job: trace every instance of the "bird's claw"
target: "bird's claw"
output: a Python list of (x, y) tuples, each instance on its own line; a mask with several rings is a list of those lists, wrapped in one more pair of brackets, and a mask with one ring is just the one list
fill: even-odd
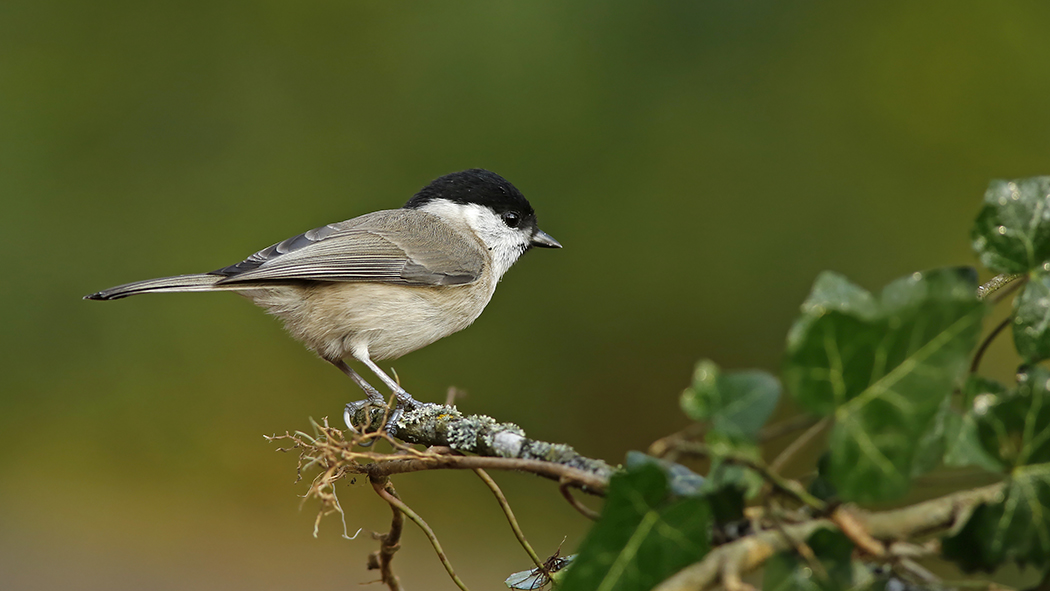
[[(353, 420), (359, 411), (370, 406), (381, 406), (385, 403), (380, 399), (378, 400), (368, 399), (350, 402), (346, 404), (343, 415), (344, 421), (350, 432), (356, 435), (361, 435), (365, 432), (359, 429), (354, 425)], [(359, 443), (363, 447), (369, 447), (374, 443), (375, 439), (367, 439)], [(395, 429), (391, 429), (392, 425), (388, 425), (387, 429), (388, 434), (392, 434)]]
[[(396, 436), (397, 430), (396, 424), (403, 415), (406, 409), (411, 410), (423, 405), (406, 393), (396, 393), (397, 402), (381, 428), (391, 437)], [(381, 399), (377, 400), (369, 399), (351, 402), (345, 406), (343, 418), (345, 423), (352, 433), (357, 434), (363, 433), (353, 424), (353, 419), (360, 410), (369, 406), (382, 406), (386, 403)], [(370, 439), (360, 444), (364, 447), (370, 447), (375, 440)]]

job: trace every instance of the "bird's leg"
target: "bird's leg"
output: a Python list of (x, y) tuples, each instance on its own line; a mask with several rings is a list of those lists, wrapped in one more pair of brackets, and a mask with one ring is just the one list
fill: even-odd
[(348, 403), (344, 410), (344, 422), (353, 433), (358, 431), (351, 422), (351, 418), (362, 408), (369, 405), (384, 405), (385, 401), (382, 395), (341, 359), (328, 360), (349, 377), (365, 392), (367, 399)]
[(378, 376), (393, 392), (397, 399), (397, 404), (387, 422), (387, 432), (392, 435), (396, 432), (395, 424), (403, 414), (406, 409), (411, 410), (423, 406), (428, 403), (422, 403), (416, 400), (395, 381), (384, 372), (366, 355), (355, 355), (355, 358), (362, 362)]
[(392, 391), (398, 399), (398, 409), (404, 410), (405, 408), (412, 409), (423, 404), (417, 401), (394, 380), (384, 372), (368, 357), (362, 356), (364, 358), (357, 358), (378, 376)]
[(366, 394), (368, 398), (368, 402), (379, 404), (383, 404), (385, 401), (382, 395), (341, 359), (329, 361), (355, 382)]

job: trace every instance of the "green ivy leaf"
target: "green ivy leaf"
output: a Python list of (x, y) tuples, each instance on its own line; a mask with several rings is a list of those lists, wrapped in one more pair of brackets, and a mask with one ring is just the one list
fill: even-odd
[(981, 570), (992, 571), (1008, 561), (1014, 561), (1021, 565), (1032, 564), (1040, 568), (1050, 565), (1050, 464), (1038, 464), (1015, 469), (1001, 501), (982, 504), (977, 507), (960, 531), (941, 540), (944, 558), (954, 561), (967, 571)]
[(919, 441), (932, 427), (937, 411), (965, 372), (970, 353), (977, 344), (986, 307), (976, 299), (976, 276), (972, 269), (941, 269), (900, 278), (885, 287), (877, 300), (839, 275), (824, 273), (816, 282), (813, 293), (802, 306), (802, 315), (790, 332), (783, 380), (801, 405), (818, 414), (835, 416), (829, 442), (830, 456), (825, 476), (844, 500), (867, 502), (889, 500), (907, 492)]
[(1015, 346), (1020, 356), (1029, 363), (1035, 363), (1050, 358), (1050, 274), (1041, 270), (1033, 273), (1022, 292), (1014, 301), (1014, 317), (1013, 334)]
[(981, 394), (975, 397), (973, 403), (979, 441), (986, 452), (1006, 466), (1017, 467), (1050, 462), (1050, 374), (1050, 370), (1040, 367), (1034, 367), (1018, 373), (1018, 388), (1011, 392)]
[(979, 214), (972, 232), (972, 244), (982, 263), (994, 271), (1009, 273), (1025, 273), (1040, 266), (1050, 258), (1050, 177), (1043, 176), (1009, 181), (996, 179), (990, 183), (984, 197), (984, 206)]
[(980, 569), (993, 570), (1010, 559), (1022, 565), (1030, 563), (1042, 568), (1050, 565), (1050, 370), (1035, 366), (1018, 374), (1018, 388), (1006, 393), (994, 383), (973, 397), (973, 414), (977, 427), (977, 438), (984, 451), (1011, 469), (1003, 498), (978, 506), (960, 530), (942, 541), (944, 555), (970, 570)]
[(817, 474), (807, 486), (807, 492), (822, 500), (830, 502), (838, 500), (838, 495), (833, 484), (824, 476), (829, 471), (830, 459), (830, 451), (826, 451), (817, 459)]
[(951, 396), (945, 396), (934, 417), (926, 430), (917, 441), (915, 454), (912, 464), (911, 477), (913, 478), (927, 473), (941, 465), (946, 451), (946, 434), (952, 419), (956, 414), (951, 405)]
[(643, 465), (655, 465), (663, 471), (667, 479), (670, 492), (672, 496), (681, 497), (696, 496), (700, 494), (706, 479), (684, 465), (651, 456), (637, 450), (630, 450), (627, 454), (625, 464), (627, 470), (632, 471)]
[(711, 521), (709, 503), (700, 496), (671, 501), (666, 476), (660, 467), (645, 463), (633, 470), (612, 476), (608, 496), (601, 517), (581, 544), (580, 551), (559, 589), (563, 591), (619, 591), (648, 590), (679, 570), (703, 557), (708, 552)]
[(816, 568), (793, 551), (776, 554), (766, 562), (763, 583), (763, 591), (839, 591), (849, 589), (854, 586), (851, 556), (853, 545), (847, 536), (836, 530), (817, 530), (806, 541), (819, 563), (819, 567)]
[(734, 522), (745, 520), (744, 510), (746, 505), (745, 492), (742, 488), (735, 486), (727, 486), (705, 495), (710, 505), (714, 522), (719, 527)]
[(681, 398), (681, 405), (685, 413), (694, 421), (710, 421), (712, 430), (734, 438), (754, 440), (776, 407), (781, 391), (779, 380), (765, 371), (751, 370), (722, 373), (714, 362), (702, 359), (696, 366), (691, 387), (684, 391)]
[(760, 491), (764, 481), (758, 473), (736, 462), (725, 460), (727, 456), (745, 457), (756, 462), (762, 462), (761, 453), (756, 443), (733, 438), (717, 432), (709, 432), (705, 437), (705, 442), (710, 453), (710, 467), (702, 489), (706, 495), (727, 487), (742, 489), (747, 498), (754, 498)]
[(972, 375), (966, 382), (962, 390), (963, 398), (963, 414), (955, 411), (948, 415), (945, 432), (946, 452), (944, 458), (945, 465), (954, 467), (975, 466), (994, 472), (1001, 471), (1003, 466), (983, 448), (978, 435), (977, 420), (974, 413), (974, 401), (978, 399), (985, 400), (988, 395), (1001, 395), (1007, 392), (1006, 387), (996, 381)]

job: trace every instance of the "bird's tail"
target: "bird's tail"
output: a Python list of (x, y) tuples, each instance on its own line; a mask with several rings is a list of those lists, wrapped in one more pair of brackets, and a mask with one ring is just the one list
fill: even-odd
[(114, 287), (85, 296), (84, 299), (95, 300), (112, 300), (142, 293), (157, 292), (176, 292), (211, 291), (237, 289), (244, 289), (245, 285), (218, 285), (218, 282), (227, 277), (218, 275), (202, 274), (192, 274), (146, 280), (135, 282)]

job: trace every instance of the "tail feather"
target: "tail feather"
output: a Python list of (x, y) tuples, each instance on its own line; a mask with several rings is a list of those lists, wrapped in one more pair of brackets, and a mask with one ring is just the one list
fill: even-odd
[(202, 274), (193, 274), (153, 279), (135, 282), (114, 287), (84, 296), (84, 299), (95, 300), (114, 300), (142, 293), (153, 292), (176, 292), (211, 291), (237, 289), (244, 289), (243, 285), (237, 286), (217, 285), (217, 283), (226, 277), (216, 275)]

